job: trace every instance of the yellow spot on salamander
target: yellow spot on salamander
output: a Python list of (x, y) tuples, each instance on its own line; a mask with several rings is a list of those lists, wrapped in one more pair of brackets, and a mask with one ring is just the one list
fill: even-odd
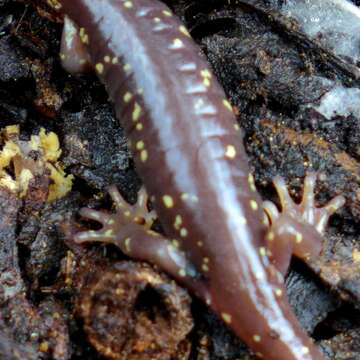
[(295, 236), (295, 240), (297, 244), (298, 242), (298, 244), (302, 242), (303, 238), (302, 234), (298, 232), (297, 232)]
[(139, 119), (141, 115), (142, 109), (140, 105), (136, 102), (135, 101), (134, 108), (132, 115), (132, 120), (135, 122), (137, 122)]
[(98, 73), (98, 74), (102, 74), (104, 70), (104, 65), (101, 63), (97, 63), (95, 66), (95, 68)]
[(183, 227), (183, 228), (180, 229), (180, 235), (181, 237), (185, 237), (189, 234), (188, 233), (187, 229)]
[(124, 102), (127, 103), (131, 100), (133, 96), (131, 92), (126, 92), (123, 98)]
[(114, 65), (118, 63), (118, 57), (114, 57), (112, 60), (112, 64), (114, 64)]
[(223, 105), (230, 111), (233, 112), (233, 110), (232, 106), (228, 100), (224, 99), (223, 101)]
[(148, 154), (147, 150), (143, 149), (145, 150), (142, 150), (140, 154), (140, 158), (142, 162), (146, 162), (148, 158)]
[(281, 297), (283, 293), (283, 292), (280, 288), (276, 288), (275, 290), (275, 294), (277, 297)]
[(309, 348), (304, 346), (301, 351), (303, 355), (308, 355), (310, 353), (310, 349)]
[(182, 224), (182, 219), (181, 215), (176, 215), (174, 223), (174, 228), (178, 230), (179, 230)]
[(153, 19), (155, 23), (158, 23), (162, 20), (158, 17), (156, 17)]
[(164, 205), (168, 208), (172, 208), (174, 206), (174, 202), (172, 197), (169, 195), (165, 195), (162, 197)]
[(181, 196), (180, 196), (183, 201), (190, 201), (196, 203), (199, 201), (198, 197), (195, 195), (194, 195), (187, 193), (182, 193)]
[(256, 190), (255, 181), (253, 176), (250, 172), (248, 178), (248, 180), (249, 186), (251, 191), (256, 192)]
[(247, 222), (246, 218), (241, 216), (240, 218), (239, 216), (239, 223), (242, 225), (246, 225), (247, 223)]
[(275, 237), (275, 235), (273, 231), (269, 231), (266, 236), (266, 240), (271, 241), (273, 241)]
[(234, 146), (232, 145), (227, 145), (225, 153), (225, 156), (231, 159), (235, 158), (236, 154), (236, 150)]
[(201, 267), (204, 272), (208, 272), (209, 270), (209, 266), (206, 264), (202, 264), (202, 267)]
[(172, 43), (172, 48), (175, 49), (181, 48), (183, 47), (183, 43), (181, 39), (177, 38), (175, 38)]
[(129, 9), (133, 7), (133, 3), (130, 1), (125, 1), (124, 3), (124, 7)]
[(178, 272), (181, 277), (185, 277), (186, 276), (186, 272), (185, 269), (180, 269), (179, 272)]
[(256, 334), (253, 336), (254, 343), (255, 342), (259, 343), (261, 340), (261, 336)]
[(266, 253), (266, 248), (264, 247), (260, 247), (259, 250), (259, 254), (264, 257), (266, 256), (267, 252)]
[(234, 128), (237, 132), (238, 130), (239, 132), (240, 128), (239, 124), (234, 124)]
[(145, 145), (143, 141), (138, 141), (136, 144), (136, 148), (137, 150), (141, 150), (144, 149)]
[(179, 248), (180, 246), (180, 245), (179, 241), (178, 241), (174, 239), (173, 241), (172, 239), (172, 244), (175, 248)]
[(124, 242), (126, 252), (129, 253), (131, 252), (130, 244), (131, 242), (131, 238), (126, 238)]
[(250, 200), (250, 205), (251, 209), (255, 211), (258, 210), (258, 203), (254, 200)]
[(221, 316), (225, 323), (230, 324), (232, 322), (232, 318), (230, 314), (226, 313), (221, 313)]
[(79, 31), (79, 34), (81, 42), (85, 44), (89, 44), (89, 38), (87, 34), (86, 33), (85, 28), (81, 27)]
[(141, 123), (137, 123), (136, 126), (136, 130), (140, 131), (143, 130), (143, 124)]
[(162, 12), (165, 16), (170, 17), (172, 16), (172, 13), (171, 12), (167, 10), (163, 10)]
[(110, 230), (105, 231), (104, 235), (106, 236), (104, 237), (111, 237), (115, 234), (113, 234), (113, 230), (112, 229), (108, 229)]
[(181, 25), (179, 28), (180, 32), (184, 34), (186, 36), (191, 37), (191, 36), (187, 29), (184, 25)]
[(111, 59), (112, 58), (108, 55), (104, 56), (104, 62), (106, 63), (110, 63)]
[(203, 242), (202, 241), (198, 241), (197, 243), (198, 247), (202, 247), (203, 246)]
[(208, 69), (205, 69), (200, 72), (200, 73), (203, 78), (203, 83), (206, 87), (210, 87), (211, 83), (210, 79), (212, 78), (212, 75)]
[(126, 72), (130, 72), (132, 68), (130, 64), (126, 63), (128, 64), (126, 64), (123, 66), (123, 70)]

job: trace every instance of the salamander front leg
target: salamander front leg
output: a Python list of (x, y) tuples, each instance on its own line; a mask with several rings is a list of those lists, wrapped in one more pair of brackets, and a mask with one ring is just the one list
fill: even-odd
[(128, 204), (122, 197), (115, 186), (109, 187), (109, 193), (115, 205), (115, 213), (106, 213), (91, 209), (85, 208), (80, 211), (80, 215), (86, 218), (99, 222), (103, 227), (99, 230), (90, 230), (77, 233), (74, 237), (74, 241), (78, 243), (93, 242), (100, 242), (113, 244), (119, 247), (124, 254), (136, 259), (146, 261), (158, 266), (172, 276), (179, 282), (194, 291), (196, 295), (206, 301), (210, 300), (208, 293), (205, 286), (196, 270), (188, 261), (184, 253), (177, 248), (177, 243), (169, 241), (160, 234), (150, 229), (156, 216), (154, 211), (149, 212), (147, 207), (148, 197), (143, 187), (139, 192), (137, 201), (135, 205)]
[(268, 247), (270, 254), (270, 258), (278, 269), (280, 271), (285, 274), (288, 268), (292, 254), (306, 261), (319, 255), (321, 251), (323, 242), (322, 236), (324, 233), (330, 216), (345, 204), (345, 198), (342, 196), (337, 196), (331, 200), (328, 204), (321, 208), (315, 207), (314, 198), (314, 191), (317, 175), (314, 173), (309, 173), (305, 178), (303, 196), (301, 203), (299, 204), (294, 203), (288, 192), (286, 184), (283, 178), (277, 176), (274, 180), (274, 184), (280, 199), (282, 211), (280, 213), (276, 207), (271, 201), (265, 201), (263, 205), (265, 211), (270, 221), (270, 227), (267, 234)]

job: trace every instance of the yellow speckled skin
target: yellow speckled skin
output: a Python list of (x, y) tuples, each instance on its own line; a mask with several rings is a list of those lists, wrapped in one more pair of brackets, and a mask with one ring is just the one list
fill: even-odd
[[(273, 360), (297, 360), (322, 359), (321, 355), (300, 327), (287, 302), (282, 280), (266, 256), (264, 235), (265, 230), (261, 222), (260, 200), (250, 173), (240, 131), (230, 105), (204, 57), (182, 24), (163, 3), (155, 0), (64, 0), (60, 2), (63, 11), (79, 26), (81, 39), (88, 48), (93, 65), (115, 105), (117, 116), (128, 135), (138, 171), (142, 178), (148, 193), (155, 198), (155, 207), (167, 236), (174, 239), (200, 274), (201, 280), (208, 290), (210, 305), (223, 319), (260, 357)], [(191, 283), (191, 276), (185, 273), (184, 277)]]

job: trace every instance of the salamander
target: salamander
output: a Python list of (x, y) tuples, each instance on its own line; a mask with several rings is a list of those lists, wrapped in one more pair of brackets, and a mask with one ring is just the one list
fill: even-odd
[[(116, 212), (111, 214), (91, 209), (82, 209), (83, 217), (101, 222), (103, 228), (77, 233), (74, 240), (80, 243), (94, 241), (114, 243), (127, 255), (156, 264), (206, 302), (241, 339), (260, 357), (272, 360), (324, 359), (320, 352), (300, 326), (287, 301), (283, 278), (292, 254), (306, 260), (319, 254), (321, 250), (322, 237), (328, 217), (344, 204), (344, 198), (338, 195), (323, 208), (315, 208), (314, 201), (315, 172), (306, 176), (302, 204), (294, 204), (287, 191), (285, 181), (277, 176), (274, 182), (279, 194), (282, 207), (281, 213), (271, 202), (262, 203), (249, 167), (240, 129), (231, 105), (203, 55), (185, 27), (165, 4), (156, 0), (49, 0), (53, 6), (66, 15), (67, 30), (62, 43), (62, 57), (65, 67), (74, 72), (80, 70), (90, 61), (98, 76), (104, 84), (115, 107), (116, 115), (126, 132), (137, 169), (146, 188), (140, 191), (136, 205), (128, 205), (115, 187), (110, 187), (109, 192), (115, 204)], [(151, 230), (155, 212), (146, 210), (149, 195), (165, 232), (165, 236)], [(264, 218), (264, 209), (268, 219)]]

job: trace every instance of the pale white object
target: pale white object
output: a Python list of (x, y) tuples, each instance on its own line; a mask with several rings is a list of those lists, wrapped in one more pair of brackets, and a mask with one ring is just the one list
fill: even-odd
[(336, 86), (324, 95), (322, 97), (318, 106), (311, 105), (314, 109), (325, 117), (330, 120), (333, 117), (337, 115), (346, 117), (350, 115), (354, 115), (355, 117), (360, 118), (360, 89), (356, 88), (346, 88), (337, 84)]
[(307, 34), (310, 39), (315, 40), (330, 51), (346, 60), (351, 60), (352, 63), (359, 65), (360, 59), (360, 9), (346, 0), (286, 0), (281, 9), (282, 14), (288, 17), (296, 19), (301, 26), (302, 31)]

